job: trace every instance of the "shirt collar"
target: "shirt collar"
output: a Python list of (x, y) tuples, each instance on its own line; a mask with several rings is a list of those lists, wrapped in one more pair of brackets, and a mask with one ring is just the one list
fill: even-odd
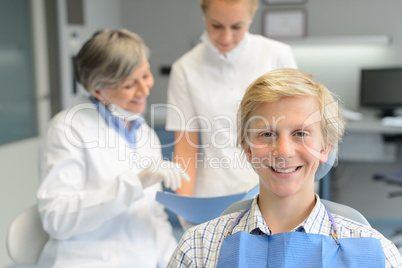
[[(319, 197), (316, 193), (316, 203), (313, 209), (307, 218), (292, 230), (294, 231), (304, 232), (318, 234), (320, 233), (320, 226), (322, 226), (322, 221), (326, 219), (326, 210), (324, 206), (321, 202)], [(271, 232), (266, 224), (264, 219), (258, 206), (258, 195), (253, 201), (251, 207), (249, 211), (245, 216), (244, 231), (248, 233), (256, 234), (260, 234), (271, 235)]]
[(316, 193), (316, 203), (312, 211), (308, 217), (298, 226), (302, 227), (306, 233), (320, 234), (320, 230), (321, 230), (320, 226), (322, 226), (324, 221), (327, 219), (327, 213), (325, 207), (321, 202), (319, 197)]
[(201, 35), (201, 39), (205, 44), (206, 42), (207, 47), (213, 51), (213, 53), (218, 55), (220, 59), (231, 61), (237, 58), (242, 52), (245, 48), (247, 44), (250, 37), (250, 33), (246, 32), (243, 38), (240, 42), (234, 49), (229, 52), (224, 54), (219, 51), (212, 42), (209, 37), (206, 31)]
[(270, 235), (271, 233), (267, 225), (266, 224), (264, 219), (258, 206), (258, 194), (254, 199), (252, 203), (251, 207), (249, 211), (245, 216), (246, 220), (245, 227), (244, 231), (248, 233), (253, 233), (253, 234), (259, 231), (267, 235)]

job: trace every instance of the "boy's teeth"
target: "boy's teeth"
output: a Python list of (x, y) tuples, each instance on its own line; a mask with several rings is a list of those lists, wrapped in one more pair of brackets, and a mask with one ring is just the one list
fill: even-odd
[(287, 169), (283, 169), (271, 167), (275, 170), (273, 171), (275, 171), (279, 173), (290, 173), (295, 171), (296, 169), (296, 167)]

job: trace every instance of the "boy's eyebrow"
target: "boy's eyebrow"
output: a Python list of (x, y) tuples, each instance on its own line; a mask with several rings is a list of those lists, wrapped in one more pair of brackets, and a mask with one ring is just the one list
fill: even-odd
[(304, 124), (299, 128), (303, 129), (307, 129), (307, 130), (312, 128), (312, 124)]
[(269, 120), (254, 119), (256, 120), (251, 121), (249, 125), (250, 127), (259, 128), (271, 128), (271, 124), (267, 121)]
[[(269, 122), (266, 120), (256, 119), (254, 122), (249, 125), (249, 129), (252, 130), (260, 130), (262, 129), (275, 130), (276, 128), (275, 124), (273, 124)], [(293, 126), (294, 129), (301, 129), (299, 130), (306, 129), (311, 129), (313, 124), (317, 122), (311, 122), (307, 124), (305, 123), (307, 122), (304, 122)]]

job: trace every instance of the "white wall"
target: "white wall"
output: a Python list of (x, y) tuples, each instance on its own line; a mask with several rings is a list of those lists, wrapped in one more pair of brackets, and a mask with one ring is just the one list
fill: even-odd
[(327, 46), (295, 49), (295, 53), (299, 62), (300, 68), (310, 71), (328, 86), (340, 95), (347, 107), (354, 109), (358, 108), (359, 73), (361, 67), (372, 66), (402, 65), (402, 33), (399, 26), (402, 22), (402, 18), (399, 11), (402, 10), (402, 2), (397, 0), (385, 0), (381, 1), (371, 0), (356, 0), (352, 1), (342, 0), (333, 1), (323, 0), (309, 0), (305, 5), (308, 12), (308, 36), (350, 36), (373, 35), (389, 35), (393, 41), (390, 46)]
[[(96, 32), (104, 28), (111, 29), (122, 28), (122, 21), (120, 0), (87, 0), (83, 1), (84, 17), (84, 25), (71, 25), (67, 24), (67, 18), (65, 0), (58, 0), (59, 14), (59, 34), (61, 71), (62, 109), (69, 107), (74, 104), (79, 94), (74, 95), (72, 92), (73, 86), (72, 62), (71, 57), (76, 54), (84, 43)], [(85, 91), (82, 87), (78, 87), (79, 90)]]

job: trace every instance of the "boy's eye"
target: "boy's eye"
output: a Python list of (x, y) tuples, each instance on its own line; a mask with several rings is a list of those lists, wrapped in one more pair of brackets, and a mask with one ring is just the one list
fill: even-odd
[(213, 28), (218, 29), (222, 27), (219, 25), (212, 25)]
[(273, 134), (269, 132), (266, 132), (261, 135), (264, 137), (272, 137), (273, 135)]
[(306, 133), (302, 132), (298, 132), (297, 131), (296, 136), (301, 137), (307, 136), (306, 135)]

